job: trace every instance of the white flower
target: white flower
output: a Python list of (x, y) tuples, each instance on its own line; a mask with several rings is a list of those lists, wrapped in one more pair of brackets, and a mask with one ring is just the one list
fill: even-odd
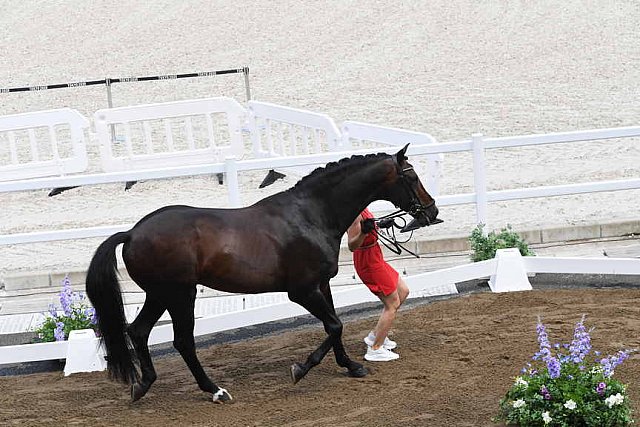
[(550, 416), (548, 411), (544, 411), (542, 415), (542, 418), (545, 424), (547, 424), (552, 421), (552, 417)]
[(523, 377), (516, 377), (515, 381), (515, 385), (518, 386), (522, 385), (522, 386), (526, 387), (528, 386), (528, 382), (523, 379), (521, 378)]
[(591, 374), (597, 374), (603, 372), (603, 370), (601, 366), (599, 365), (592, 367), (590, 371)]
[(624, 396), (619, 393), (610, 396), (605, 399), (605, 402), (609, 408), (610, 408), (615, 405), (621, 404), (624, 400)]
[(513, 402), (513, 407), (515, 408), (519, 408), (526, 405), (526, 403), (523, 399), (519, 399)]
[(576, 402), (572, 400), (567, 400), (569, 401), (565, 402), (564, 407), (570, 410), (572, 410), (576, 408)]

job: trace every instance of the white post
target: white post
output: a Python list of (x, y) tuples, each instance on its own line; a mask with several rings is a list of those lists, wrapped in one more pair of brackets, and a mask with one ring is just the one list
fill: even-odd
[[(486, 183), (485, 158), (483, 138), (482, 134), (477, 133), (472, 135), (473, 164), (474, 176), (474, 184), (476, 204), (476, 208), (477, 224), (487, 224), (487, 196)], [(484, 227), (483, 232), (487, 233), (487, 227)]]
[(517, 248), (497, 249), (496, 256), (497, 262), (495, 274), (490, 277), (489, 284), (492, 292), (506, 292), (532, 290), (532, 287), (528, 279), (526, 269), (521, 254)]
[(246, 96), (246, 100), (247, 102), (251, 100), (251, 95), (249, 81), (249, 67), (244, 67), (243, 70), (244, 79), (245, 83)]
[(238, 179), (238, 171), (235, 156), (230, 156), (225, 159), (226, 175), (227, 180), (228, 194), (229, 202), (231, 207), (241, 207), (241, 200)]
[(107, 364), (104, 358), (104, 353), (99, 340), (92, 329), (84, 329), (82, 330), (73, 330), (69, 333), (65, 368), (64, 369), (64, 375), (67, 376), (73, 373), (82, 372), (87, 372), (102, 371), (107, 368)]

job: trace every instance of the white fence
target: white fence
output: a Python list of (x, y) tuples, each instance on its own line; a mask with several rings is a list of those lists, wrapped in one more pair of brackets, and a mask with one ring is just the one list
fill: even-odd
[[(102, 169), (106, 172), (129, 170), (140, 170), (185, 165), (218, 163), (231, 156), (239, 156), (243, 154), (242, 128), (245, 112), (244, 108), (234, 100), (229, 98), (210, 98), (206, 99), (104, 109), (97, 111), (94, 115), (95, 128), (100, 146)], [(119, 139), (112, 140), (112, 133), (125, 135), (121, 144)], [(119, 145), (124, 145), (121, 150), (117, 150)]]
[[(232, 156), (221, 159), (225, 154), (237, 154), (240, 113), (244, 110), (232, 100), (221, 98), (207, 99), (105, 110), (96, 113), (97, 136), (106, 171), (92, 174), (70, 174), (65, 170), (49, 170), (54, 176), (26, 179), (15, 173), (20, 179), (0, 181), (0, 193), (5, 192), (190, 176), (206, 174), (226, 174), (229, 206), (242, 206), (242, 196), (238, 183), (238, 173), (251, 170), (290, 169), (306, 170), (347, 156), (383, 151), (394, 152), (398, 143), (415, 142), (409, 149), (409, 156), (426, 156), (429, 167), (423, 180), (430, 191), (437, 195), (439, 206), (476, 204), (476, 223), (488, 223), (487, 206), (489, 202), (640, 188), (640, 178), (494, 191), (487, 191), (485, 150), (545, 144), (555, 144), (640, 136), (640, 127), (629, 127), (501, 138), (485, 138), (481, 135), (473, 135), (471, 139), (456, 142), (438, 143), (428, 134), (345, 121), (340, 129), (327, 115), (251, 101), (248, 106), (247, 127), (252, 145), (252, 153), (239, 160)], [(439, 164), (443, 153), (471, 152), (473, 156), (474, 193), (438, 195)], [(105, 236), (131, 226), (124, 224), (117, 226), (45, 231), (0, 235), (0, 245), (78, 238)], [(155, 130), (166, 143), (161, 151), (152, 142), (154, 133), (151, 124), (144, 124), (147, 119), (164, 121), (177, 118), (183, 121), (181, 125), (184, 148), (177, 155), (171, 124)], [(228, 121), (226, 128), (230, 143), (224, 147), (210, 144), (212, 123), (205, 118), (216, 112), (226, 114)], [(193, 121), (188, 119), (192, 115), (205, 117), (202, 125), (209, 140), (208, 148), (198, 148), (193, 137)], [(107, 128), (115, 123), (124, 129), (124, 149), (119, 157), (115, 157), (111, 148), (112, 141)], [(135, 153), (131, 128), (136, 126), (145, 154)], [(374, 210), (391, 209), (389, 204), (377, 204)], [(24, 170), (32, 169), (34, 161), (21, 165)], [(190, 153), (207, 153), (199, 156)]]
[[(517, 250), (499, 250), (496, 258), (490, 260), (409, 276), (404, 279), (410, 289), (410, 298), (453, 294), (457, 293), (456, 283), (489, 277), (492, 292), (506, 292), (531, 288), (527, 275), (534, 273), (614, 274), (621, 275), (640, 275), (640, 259), (532, 257), (521, 257)], [(304, 309), (296, 304), (287, 301), (196, 319), (195, 336), (204, 335), (308, 314)], [(70, 357), (68, 342), (57, 342), (0, 347), (0, 365), (65, 358)], [(333, 296), (335, 306), (339, 308), (378, 300), (363, 286), (355, 286), (345, 290), (334, 291)], [(153, 328), (149, 341), (151, 345), (173, 341), (172, 325), (168, 324)], [(94, 339), (94, 348), (98, 347), (98, 340)], [(86, 355), (76, 355), (72, 357), (86, 357)]]

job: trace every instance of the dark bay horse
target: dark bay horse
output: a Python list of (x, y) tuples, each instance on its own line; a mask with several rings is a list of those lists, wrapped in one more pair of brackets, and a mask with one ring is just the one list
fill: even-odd
[[(238, 209), (209, 209), (184, 206), (166, 206), (144, 217), (130, 231), (113, 234), (98, 247), (91, 261), (86, 278), (86, 292), (97, 313), (99, 327), (107, 353), (108, 371), (113, 378), (131, 384), (131, 397), (134, 402), (144, 396), (156, 378), (147, 342), (151, 329), (166, 309), (171, 315), (174, 334), (174, 346), (183, 358), (202, 390), (213, 394), (214, 402), (232, 401), (231, 395), (210, 380), (197, 358), (193, 332), (196, 283), (231, 293), (287, 292), (289, 299), (305, 308), (322, 322), (328, 336), (304, 363), (294, 363), (290, 370), (293, 382), (297, 382), (333, 348), (336, 362), (352, 376), (361, 377), (369, 373), (365, 367), (349, 358), (342, 344), (342, 324), (335, 311), (328, 281), (337, 274), (341, 238), (356, 216), (374, 200), (388, 200), (426, 225), (437, 218), (438, 210), (405, 156), (406, 146), (393, 156), (385, 153), (347, 158), (318, 169), (302, 179), (292, 188), (264, 199), (251, 206)], [(144, 305), (133, 322), (127, 326), (117, 273), (116, 246), (123, 244), (122, 254), (129, 276), (147, 293)]]

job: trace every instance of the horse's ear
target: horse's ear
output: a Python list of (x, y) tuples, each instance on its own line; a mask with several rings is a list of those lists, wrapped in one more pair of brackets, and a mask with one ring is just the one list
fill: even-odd
[(397, 154), (396, 152), (396, 159), (398, 164), (400, 164), (405, 160), (407, 159), (406, 154), (405, 154), (408, 148), (409, 144), (408, 142)]

